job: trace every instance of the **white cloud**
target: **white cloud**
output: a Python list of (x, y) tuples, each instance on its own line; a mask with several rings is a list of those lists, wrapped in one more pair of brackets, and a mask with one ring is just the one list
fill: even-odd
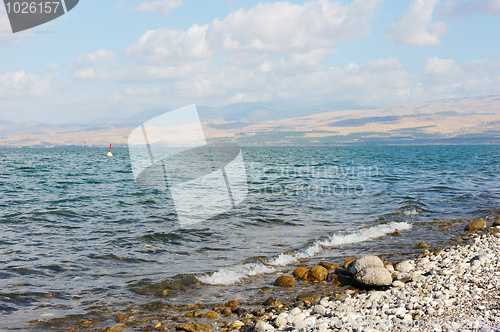
[(207, 26), (199, 26), (195, 24), (186, 31), (181, 31), (170, 28), (161, 28), (157, 30), (151, 30), (142, 35), (137, 42), (133, 44), (125, 51), (125, 55), (133, 58), (139, 62), (155, 64), (161, 65), (174, 64), (185, 61), (205, 59), (211, 57), (211, 51), (206, 39)]
[(213, 49), (227, 51), (277, 53), (302, 53), (317, 49), (333, 48), (340, 42), (366, 36), (371, 32), (370, 22), (374, 15), (379, 0), (356, 0), (349, 4), (343, 5), (339, 2), (332, 2), (325, 0), (306, 2), (302, 5), (292, 4), (288, 2), (260, 3), (256, 6), (248, 10), (240, 9), (222, 20), (215, 19), (209, 26), (207, 33), (208, 40)]
[(440, 7), (440, 12), (443, 16), (454, 17), (466, 18), (471, 15), (477, 14), (496, 15), (500, 15), (500, 0), (471, 0), (467, 1), (459, 0), (449, 0)]
[(88, 53), (84, 53), (79, 56), (78, 57), (75, 63), (75, 65), (79, 67), (83, 67), (89, 65), (94, 65), (105, 62), (114, 60), (117, 57), (111, 52), (107, 51), (103, 49), (97, 51)]
[(442, 22), (436, 22), (432, 21), (433, 12), (435, 7), (439, 0), (415, 0), (415, 2), (411, 3), (402, 18), (392, 23), (390, 30), (385, 37), (393, 40), (398, 45), (425, 46), (441, 44), (442, 43), (439, 38), (446, 32), (446, 25)]
[(53, 62), (46, 65), (45, 70), (49, 73), (54, 74), (58, 73), (60, 69), (60, 65), (54, 62)]
[[(202, 75), (211, 66), (214, 54), (228, 56), (222, 60), (228, 65), (252, 69), (264, 63), (270, 55), (275, 54), (288, 57), (285, 61), (295, 64), (296, 68), (308, 69), (312, 66), (318, 65), (325, 55), (334, 52), (334, 48), (339, 42), (362, 37), (368, 34), (371, 29), (370, 23), (380, 0), (356, 0), (346, 5), (326, 0), (318, 0), (299, 5), (283, 2), (260, 4), (248, 10), (240, 10), (221, 20), (215, 19), (212, 23), (201, 26), (195, 24), (185, 31), (169, 28), (163, 28), (148, 31), (140, 37), (138, 41), (128, 47), (124, 55), (135, 62), (126, 71), (123, 79), (127, 81), (154, 81), (173, 78), (197, 71)], [(93, 72), (82, 72), (80, 76), (93, 77)], [(264, 71), (269, 71), (269, 62), (260, 68)]]
[(339, 2), (330, 2), (326, 0), (318, 0), (299, 5), (292, 4), (288, 2), (262, 3), (248, 10), (238, 10), (222, 20), (216, 19), (209, 24), (202, 26), (195, 24), (185, 32), (170, 28), (163, 28), (146, 32), (139, 40), (128, 48), (125, 54), (142, 62), (162, 64), (210, 58), (214, 52), (230, 52), (238, 54), (233, 58), (229, 58), (229, 62), (240, 61), (241, 56), (250, 60), (264, 54), (305, 54), (320, 51), (326, 54), (325, 48), (331, 51), (340, 42), (365, 36), (371, 32), (370, 23), (380, 0), (357, 0), (344, 6)]
[(182, 0), (158, 0), (150, 2), (148, 1), (143, 2), (140, 6), (136, 8), (137, 11), (144, 12), (152, 12), (154, 11), (159, 13), (162, 15), (166, 16), (170, 14), (172, 10), (182, 5)]
[(36, 75), (28, 74), (23, 71), (1, 74), (0, 75), (0, 97), (7, 99), (19, 99), (36, 97), (40, 97), (49, 92), (51, 85), (51, 76), (41, 77)]
[(248, 96), (246, 94), (238, 92), (234, 96), (230, 98), (230, 101), (231, 103), (246, 102), (248, 101)]
[(424, 92), (429, 98), (441, 99), (447, 97), (458, 97), (488, 95), (495, 95), (500, 93), (500, 59), (495, 61), (484, 59), (480, 59), (468, 62), (462, 65), (458, 65), (454, 61), (450, 59), (430, 58), (424, 67), (422, 81)]
[(78, 56), (78, 57), (71, 67), (71, 69), (73, 72), (73, 77), (78, 79), (87, 80), (105, 80), (110, 78), (109, 70), (106, 64), (116, 59), (116, 56), (111, 52), (102, 49), (97, 51), (88, 53), (84, 53)]

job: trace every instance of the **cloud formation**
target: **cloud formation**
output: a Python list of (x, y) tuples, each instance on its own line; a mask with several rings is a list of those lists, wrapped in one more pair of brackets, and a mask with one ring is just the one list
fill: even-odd
[(201, 26), (195, 24), (186, 31), (182, 31), (171, 28), (161, 28), (157, 30), (151, 30), (142, 35), (137, 42), (128, 47), (124, 54), (127, 56), (133, 58), (137, 61), (152, 64), (176, 64), (184, 61), (205, 59), (210, 57), (212, 53), (206, 38), (207, 25)]
[(423, 46), (437, 45), (442, 43), (439, 38), (446, 32), (446, 25), (442, 22), (436, 22), (432, 21), (434, 8), (440, 0), (415, 0), (415, 2), (411, 3), (402, 18), (392, 23), (390, 30), (385, 37), (392, 40), (398, 45)]
[(210, 44), (215, 50), (246, 52), (284, 53), (304, 53), (314, 49), (333, 48), (340, 42), (363, 37), (371, 32), (371, 24), (379, 0), (356, 0), (349, 4), (343, 5), (339, 2), (330, 2), (326, 0), (320, 0), (306, 3), (302, 5), (292, 4), (288, 2), (260, 3), (256, 6), (248, 10), (241, 9), (231, 14), (223, 20), (216, 19), (208, 26), (207, 37)]
[(79, 55), (75, 62), (71, 67), (71, 69), (73, 72), (73, 77), (79, 79), (102, 80), (106, 79), (109, 77), (107, 68), (106, 63), (115, 60), (116, 56), (111, 52), (102, 49), (97, 51), (83, 54)]
[(23, 71), (1, 74), (0, 75), (0, 97), (6, 99), (21, 99), (33, 97), (38, 97), (42, 96), (50, 90), (51, 84), (51, 76), (40, 77), (32, 74), (28, 74)]
[(210, 57), (213, 52), (233, 52), (247, 54), (282, 54), (309, 53), (315, 50), (328, 49), (333, 50), (339, 42), (363, 37), (369, 34), (371, 30), (371, 21), (380, 0), (356, 0), (349, 4), (343, 5), (339, 2), (331, 2), (327, 0), (318, 0), (299, 5), (287, 2), (261, 3), (248, 10), (241, 9), (228, 15), (224, 20), (215, 19), (209, 24), (201, 26), (195, 24), (186, 31), (180, 31), (169, 28), (163, 28), (146, 32), (139, 40), (127, 49), (126, 55), (152, 63), (165, 63), (178, 61), (182, 59), (201, 59)]
[(467, 1), (461, 0), (449, 0), (441, 6), (440, 10), (440, 14), (444, 16), (453, 17), (466, 18), (472, 15), (477, 14), (496, 15), (500, 15), (500, 0), (471, 0)]
[(157, 12), (164, 16), (166, 16), (170, 14), (172, 10), (182, 5), (182, 0), (157, 0), (152, 2), (146, 1), (144, 2), (136, 8), (136, 11), (145, 12)]
[(422, 83), (425, 95), (431, 98), (442, 98), (442, 96), (453, 97), (475, 96), (486, 95), (496, 95), (500, 90), (500, 59), (496, 60), (480, 59), (467, 62), (461, 65), (457, 64), (451, 59), (443, 59), (435, 57), (429, 59), (423, 69)]

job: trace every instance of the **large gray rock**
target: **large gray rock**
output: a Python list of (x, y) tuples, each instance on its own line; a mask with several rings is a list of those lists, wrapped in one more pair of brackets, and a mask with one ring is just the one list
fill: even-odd
[(390, 272), (384, 267), (376, 266), (370, 266), (372, 267), (367, 267), (358, 272), (355, 276), (355, 282), (365, 287), (373, 287), (388, 286), (392, 284), (392, 276)]
[(369, 256), (363, 256), (360, 258), (351, 263), (348, 268), (349, 273), (353, 274), (354, 275), (361, 271), (362, 270), (368, 267), (384, 267), (384, 265), (382, 261), (379, 257), (371, 255), (367, 255)]
[(413, 270), (414, 270), (415, 266), (409, 261), (407, 260), (403, 260), (395, 265), (394, 268), (395, 270), (400, 272), (407, 273)]
[(259, 332), (270, 332), (275, 331), (275, 328), (271, 325), (261, 320), (258, 320), (254, 328), (254, 331)]

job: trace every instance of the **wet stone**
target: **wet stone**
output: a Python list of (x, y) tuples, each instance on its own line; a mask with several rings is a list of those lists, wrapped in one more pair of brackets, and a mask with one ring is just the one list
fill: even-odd
[(263, 304), (265, 306), (275, 307), (278, 308), (283, 306), (282, 302), (272, 297), (268, 298)]
[(306, 268), (302, 267), (297, 267), (293, 272), (293, 276), (297, 278), (306, 278), (308, 273), (308, 270)]
[(218, 313), (217, 313), (214, 311), (208, 311), (203, 317), (210, 319), (214, 319), (218, 317)]
[(274, 285), (280, 287), (292, 287), (296, 285), (296, 281), (294, 277), (288, 276), (280, 276), (275, 280)]
[(205, 324), (199, 323), (194, 323), (190, 324), (180, 324), (176, 326), (176, 331), (191, 332), (213, 332), (214, 328), (210, 326)]
[(194, 311), (184, 314), (184, 316), (189, 317), (199, 317), (203, 314), (201, 312), (197, 311)]
[(238, 316), (243, 316), (247, 314), (248, 312), (248, 310), (244, 308), (239, 307), (239, 309), (238, 307), (235, 311)]
[(486, 229), (486, 223), (483, 218), (479, 218), (474, 220), (465, 227), (465, 231), (472, 232), (477, 232)]
[(327, 269), (328, 270), (334, 270), (340, 267), (338, 264), (325, 262), (320, 262), (320, 266), (321, 266)]
[(223, 308), (221, 311), (221, 314), (224, 316), (230, 316), (232, 314), (232, 310), (230, 308), (226, 307), (227, 308)]
[(228, 302), (224, 305), (227, 307), (234, 308), (238, 306), (239, 304), (236, 300), (232, 300)]
[(315, 293), (311, 294), (302, 294), (298, 296), (297, 296), (296, 300), (304, 302), (306, 304), (312, 304), (317, 303), (320, 301), (321, 297), (319, 294)]
[(328, 273), (327, 269), (322, 266), (316, 266), (312, 268), (309, 271), (308, 279), (312, 280), (321, 281), (326, 280)]

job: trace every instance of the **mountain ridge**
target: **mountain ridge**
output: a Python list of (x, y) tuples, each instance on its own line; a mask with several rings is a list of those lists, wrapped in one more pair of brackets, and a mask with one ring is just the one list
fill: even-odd
[[(484, 137), (485, 142), (500, 143), (500, 95), (452, 99), (447, 99), (411, 104), (396, 105), (382, 108), (360, 106), (353, 103), (332, 103), (320, 105), (291, 105), (275, 102), (236, 103), (217, 107), (197, 106), (198, 112), (207, 140), (228, 140), (244, 145), (263, 145), (352, 144), (380, 142), (390, 144), (398, 141), (413, 142), (424, 142), (447, 141), (451, 139), (476, 141)], [(110, 143), (126, 145), (129, 133), (137, 126), (170, 110), (165, 108), (152, 108), (124, 118), (101, 118), (82, 124), (53, 125), (30, 121), (15, 123), (0, 120), (0, 146), (9, 147), (17, 147), (42, 146), (46, 147), (75, 145), (84, 146), (105, 146)]]

